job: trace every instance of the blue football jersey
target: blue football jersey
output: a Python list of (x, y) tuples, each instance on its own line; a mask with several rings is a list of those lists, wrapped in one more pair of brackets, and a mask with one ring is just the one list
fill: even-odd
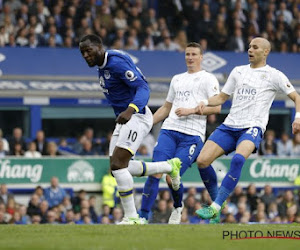
[(106, 97), (113, 108), (116, 116), (127, 109), (129, 104), (133, 104), (133, 105), (138, 113), (145, 113), (145, 106), (147, 105), (150, 95), (150, 90), (147, 82), (141, 71), (137, 67), (129, 56), (125, 53), (121, 51), (115, 50), (107, 50), (105, 53), (105, 57), (104, 61), (102, 65), (98, 67), (98, 73), (100, 85)]

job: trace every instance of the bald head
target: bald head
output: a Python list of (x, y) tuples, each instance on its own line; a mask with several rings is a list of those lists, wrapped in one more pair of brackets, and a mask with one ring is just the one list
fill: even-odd
[(254, 38), (251, 42), (259, 44), (262, 49), (268, 50), (270, 53), (271, 49), (271, 45), (270, 43), (267, 39), (260, 37), (256, 37), (258, 38)]

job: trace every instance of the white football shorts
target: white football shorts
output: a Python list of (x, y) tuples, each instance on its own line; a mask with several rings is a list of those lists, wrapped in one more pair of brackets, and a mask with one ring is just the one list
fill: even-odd
[(135, 154), (141, 144), (143, 140), (150, 131), (152, 127), (153, 123), (153, 116), (151, 110), (146, 105), (145, 110), (145, 114), (141, 114), (137, 113), (132, 115), (131, 119), (125, 124), (121, 125), (122, 124), (116, 124), (110, 143), (109, 150), (109, 156), (112, 156), (114, 150), (116, 146), (128, 150), (132, 155), (136, 155)]

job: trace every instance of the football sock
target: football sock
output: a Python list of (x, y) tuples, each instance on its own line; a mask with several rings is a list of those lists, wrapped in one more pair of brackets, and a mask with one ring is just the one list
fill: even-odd
[(138, 217), (134, 201), (133, 192), (133, 179), (127, 168), (122, 169), (114, 170), (113, 169), (112, 173), (116, 180), (119, 193), (121, 201), (124, 211), (124, 216), (130, 218), (134, 218)]
[(138, 176), (136, 177), (144, 176), (148, 176), (160, 173), (168, 173), (172, 171), (172, 166), (165, 161), (157, 162), (148, 162), (132, 160), (133, 161), (129, 161), (128, 168), (128, 170), (132, 176)]
[(215, 203), (219, 204), (218, 205), (222, 206), (223, 203), (235, 188), (239, 180), (241, 173), (241, 171), (245, 161), (245, 158), (241, 155), (239, 154), (235, 154), (232, 159), (230, 169), (223, 180), (216, 199), (215, 198)]
[(177, 191), (176, 191), (171, 188), (170, 187), (174, 203), (174, 205), (173, 205), (175, 208), (180, 207), (182, 207), (183, 192), (184, 192), (183, 184), (181, 182), (180, 187)]
[(217, 177), (215, 171), (211, 165), (205, 168), (198, 168), (201, 178), (213, 202), (216, 198), (218, 193), (218, 188)]
[(148, 220), (149, 214), (154, 203), (156, 199), (158, 193), (159, 187), (159, 183), (160, 179), (153, 176), (149, 176), (146, 181), (144, 187), (142, 196), (141, 213), (140, 212), (141, 217), (142, 217)]

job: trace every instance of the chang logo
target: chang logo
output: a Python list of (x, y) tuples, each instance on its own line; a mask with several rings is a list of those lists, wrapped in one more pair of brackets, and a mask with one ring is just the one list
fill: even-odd
[(93, 182), (95, 177), (94, 173), (94, 169), (91, 165), (91, 164), (86, 161), (81, 160), (74, 162), (68, 169), (68, 171), (67, 178), (69, 182)]

